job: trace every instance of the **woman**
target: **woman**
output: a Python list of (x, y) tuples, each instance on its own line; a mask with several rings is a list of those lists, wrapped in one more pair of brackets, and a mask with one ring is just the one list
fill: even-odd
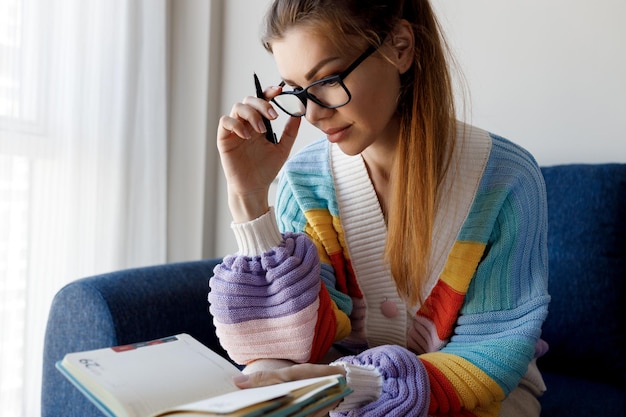
[[(209, 299), (220, 341), (234, 360), (246, 365), (245, 376), (236, 381), (241, 388), (328, 374), (343, 373), (353, 391), (330, 412), (334, 415), (409, 416), (443, 415), (462, 416), (540, 416), (538, 397), (545, 388), (534, 359), (546, 350), (540, 336), (548, 305), (546, 239), (547, 222), (545, 189), (538, 165), (525, 150), (503, 138), (457, 121), (445, 44), (428, 0), (383, 1), (275, 0), (268, 12), (263, 44), (272, 53), (283, 82), (264, 91), (267, 100), (248, 96), (219, 121), (217, 142), (228, 186), (228, 200), (239, 250), (215, 269)], [(286, 161), (297, 135), (302, 115), (325, 135)], [(265, 140), (263, 118), (276, 119), (276, 106), (291, 115), (277, 145)], [(282, 168), (275, 207), (268, 203), (269, 186)]]

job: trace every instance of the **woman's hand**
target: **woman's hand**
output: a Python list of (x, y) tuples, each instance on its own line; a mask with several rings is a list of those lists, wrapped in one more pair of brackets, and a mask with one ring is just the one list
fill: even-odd
[[(234, 378), (235, 384), (240, 388), (249, 388), (269, 385), (303, 379), (341, 374), (345, 377), (346, 373), (344, 366), (336, 366), (312, 364), (299, 364), (272, 370), (264, 370), (250, 373), (246, 375), (242, 374)], [(312, 414), (316, 417), (327, 416), (330, 411), (336, 407), (341, 400), (340, 400)]]
[[(233, 106), (229, 115), (225, 115), (220, 118), (217, 133), (217, 145), (226, 179), (228, 188), (229, 204), (234, 222), (239, 223), (252, 220), (267, 212), (269, 187), (288, 157), (296, 137), (300, 123), (300, 118), (290, 118), (287, 122), (278, 144), (273, 144), (265, 139), (265, 127), (261, 116), (274, 120), (277, 116), (276, 111), (268, 101), (258, 98), (249, 96)], [(268, 100), (281, 93), (281, 87), (269, 87), (264, 93)]]

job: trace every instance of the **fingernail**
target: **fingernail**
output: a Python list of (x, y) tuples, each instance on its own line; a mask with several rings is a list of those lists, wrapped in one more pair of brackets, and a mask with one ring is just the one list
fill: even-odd
[(245, 374), (239, 374), (234, 376), (233, 377), (232, 379), (235, 384), (243, 383), (249, 380), (249, 376)]
[(274, 118), (278, 117), (278, 115), (276, 111), (272, 108), (270, 108), (268, 112), (271, 117)]
[(259, 122), (257, 126), (258, 130), (262, 133), (265, 133), (266, 131), (266, 130), (265, 126), (263, 122)]
[(250, 133), (247, 129), (244, 129), (244, 134), (246, 139), (250, 139), (252, 137)]

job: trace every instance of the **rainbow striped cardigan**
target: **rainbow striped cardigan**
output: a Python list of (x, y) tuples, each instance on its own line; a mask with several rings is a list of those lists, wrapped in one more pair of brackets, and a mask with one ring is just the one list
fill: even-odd
[(233, 360), (245, 365), (261, 358), (277, 358), (300, 362), (320, 362), (332, 346), (345, 354), (333, 363), (345, 365), (353, 393), (346, 398), (335, 414), (352, 409), (355, 415), (436, 415), (497, 416), (503, 399), (526, 377), (539, 393), (544, 387), (540, 376), (526, 375), (541, 344), (540, 336), (549, 301), (547, 281), (547, 211), (545, 189), (540, 169), (530, 154), (508, 140), (467, 125), (459, 124), (457, 152), (444, 186), (444, 193), (436, 218), (429, 275), (423, 305), (406, 305), (396, 292), (395, 284), (382, 258), (386, 232), (384, 218), (361, 156), (346, 155), (324, 139), (305, 147), (287, 162), (280, 177), (276, 209), (249, 223), (232, 225), (240, 251), (223, 259), (210, 281), (209, 303), (219, 339)]

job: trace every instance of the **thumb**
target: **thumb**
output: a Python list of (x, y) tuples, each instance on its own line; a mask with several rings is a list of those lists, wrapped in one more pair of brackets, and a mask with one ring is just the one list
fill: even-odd
[(232, 380), (235, 385), (240, 388), (248, 388), (253, 387), (252, 383), (250, 380), (250, 376), (246, 374), (241, 373), (232, 377)]
[(273, 371), (258, 371), (247, 374), (242, 373), (234, 376), (232, 379), (235, 384), (240, 388), (248, 388), (271, 385), (283, 382), (283, 380), (279, 377), (277, 372)]
[(290, 149), (295, 142), (298, 133), (302, 118), (298, 117), (290, 117), (285, 124), (279, 143), (283, 144)]

